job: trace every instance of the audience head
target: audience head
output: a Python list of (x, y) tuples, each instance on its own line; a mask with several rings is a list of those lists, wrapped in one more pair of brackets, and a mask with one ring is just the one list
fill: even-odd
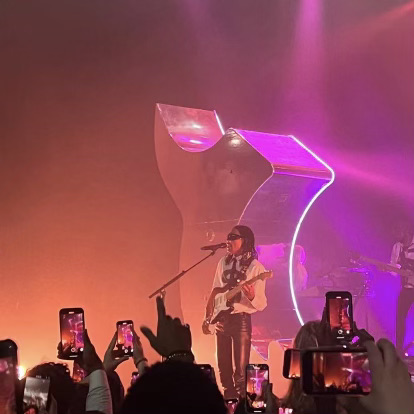
[(75, 384), (72, 380), (68, 366), (64, 364), (50, 362), (38, 365), (34, 367), (27, 372), (26, 377), (34, 377), (38, 376), (50, 378), (50, 392), (57, 404), (57, 414), (67, 414), (71, 407), (75, 393)]
[(309, 321), (302, 326), (299, 330), (294, 340), (293, 347), (297, 349), (304, 349), (313, 347), (317, 347), (321, 344), (318, 343), (318, 337), (317, 333), (320, 326), (320, 321)]
[(216, 384), (195, 364), (175, 361), (169, 361), (162, 363), (158, 363), (149, 368), (143, 376), (139, 377), (135, 384), (129, 389), (121, 410), (121, 414), (168, 414), (174, 411), (183, 414), (226, 414), (227, 411), (224, 400)]

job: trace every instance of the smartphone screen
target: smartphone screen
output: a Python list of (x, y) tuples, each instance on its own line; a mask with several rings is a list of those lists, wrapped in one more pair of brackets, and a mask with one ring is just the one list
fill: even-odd
[(134, 371), (136, 372), (132, 372), (131, 378), (131, 382), (130, 384), (131, 386), (136, 382), (139, 377), (139, 375), (138, 371)]
[(5, 357), (0, 359), (0, 414), (7, 414), (11, 413), (16, 414), (16, 367), (12, 357)]
[(334, 335), (338, 338), (352, 337), (352, 331), (353, 319), (352, 310), (352, 295), (348, 292), (328, 292), (326, 295), (326, 306), (328, 314), (328, 318), (331, 329)]
[(23, 399), (24, 412), (31, 412), (31, 408), (35, 412), (41, 413), (46, 411), (48, 407), (50, 380), (49, 378), (30, 377), (26, 377), (25, 381), (25, 385)]
[(60, 318), (61, 344), (62, 342), (63, 359), (69, 359), (77, 357), (83, 350), (84, 346), (84, 340), (83, 336), (84, 326), (84, 313), (82, 308), (67, 308), (65, 309), (61, 309), (59, 314)]
[(369, 369), (368, 354), (364, 349), (354, 351), (328, 350), (308, 350), (304, 352), (302, 363), (302, 373), (303, 387), (306, 394), (341, 394), (364, 395), (368, 394), (371, 390), (371, 374)]
[(238, 404), (238, 399), (226, 399), (225, 401), (227, 409), (227, 413), (230, 414), (234, 414), (235, 411)]
[(283, 376), (288, 379), (300, 379), (300, 350), (296, 349), (286, 349), (284, 355)]
[(266, 406), (265, 402), (265, 398), (263, 386), (264, 381), (269, 382), (269, 369), (268, 365), (264, 364), (248, 364), (246, 368), (246, 408), (248, 412), (258, 413), (265, 412)]
[(87, 375), (87, 373), (75, 360), (74, 362), (73, 369), (72, 378), (75, 382), (79, 382), (83, 380)]
[(114, 354), (118, 357), (125, 356), (133, 356), (133, 320), (126, 320), (124, 321), (119, 321), (116, 323), (117, 331), (117, 349)]
[(17, 394), (16, 395), (18, 379), (17, 378), (17, 346), (12, 340), (4, 340), (0, 342), (0, 414), (16, 414), (17, 410), (16, 400)]

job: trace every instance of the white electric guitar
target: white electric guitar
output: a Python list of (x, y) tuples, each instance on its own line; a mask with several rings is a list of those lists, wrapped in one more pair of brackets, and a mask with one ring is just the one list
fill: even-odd
[(206, 310), (206, 316), (205, 323), (210, 324), (215, 324), (219, 318), (223, 313), (230, 313), (232, 310), (232, 301), (237, 294), (241, 292), (243, 286), (255, 284), (254, 283), (259, 280), (264, 280), (273, 276), (273, 271), (266, 271), (248, 280), (247, 280), (232, 288), (226, 287), (217, 287), (213, 289), (208, 300)]

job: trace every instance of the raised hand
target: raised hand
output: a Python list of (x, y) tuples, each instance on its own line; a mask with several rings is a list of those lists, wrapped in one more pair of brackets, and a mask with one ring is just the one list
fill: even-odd
[(342, 397), (339, 398), (339, 402), (351, 412), (374, 414), (412, 414), (414, 411), (414, 387), (412, 383), (406, 366), (403, 361), (399, 358), (393, 344), (386, 339), (380, 339), (376, 345), (373, 341), (368, 341), (364, 344), (368, 352), (369, 363), (372, 379), (372, 390), (370, 394), (364, 397), (358, 399)]
[(151, 329), (145, 326), (141, 327), (141, 331), (147, 338), (154, 349), (162, 356), (167, 357), (173, 353), (178, 351), (187, 352), (191, 352), (191, 348), (192, 342), (190, 329), (188, 325), (183, 325), (178, 317), (173, 319), (168, 314), (167, 316), (163, 300), (160, 296), (156, 298), (158, 316), (157, 335), (154, 335)]
[(263, 381), (262, 387), (263, 389), (262, 393), (263, 392), (266, 405), (265, 413), (277, 413), (279, 408), (279, 403), (277, 398), (273, 393), (273, 384), (267, 381)]
[(140, 341), (140, 339), (136, 333), (134, 329), (133, 331), (133, 358), (135, 366), (137, 366), (139, 362), (143, 361), (141, 360), (146, 360), (144, 354), (143, 347)]
[(120, 358), (116, 359), (114, 356), (114, 352), (113, 351), (116, 344), (117, 337), (117, 333), (116, 331), (105, 353), (103, 363), (104, 368), (106, 372), (116, 371), (115, 370), (121, 363), (125, 361), (129, 358), (128, 356), (124, 356)]
[(89, 338), (86, 328), (83, 333), (84, 343), (84, 349), (82, 355), (78, 356), (76, 360), (81, 367), (89, 374), (90, 374), (94, 371), (99, 369), (103, 369), (103, 365), (101, 360), (97, 354), (95, 349)]

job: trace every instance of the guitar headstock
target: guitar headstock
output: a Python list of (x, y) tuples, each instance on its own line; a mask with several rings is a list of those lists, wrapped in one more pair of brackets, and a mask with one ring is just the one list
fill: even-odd
[(263, 280), (270, 278), (274, 277), (273, 276), (273, 271), (269, 270), (271, 271), (266, 271), (258, 275), (257, 278)]
[(350, 251), (349, 254), (349, 260), (354, 263), (358, 262), (362, 257), (362, 255), (358, 252), (354, 251)]

